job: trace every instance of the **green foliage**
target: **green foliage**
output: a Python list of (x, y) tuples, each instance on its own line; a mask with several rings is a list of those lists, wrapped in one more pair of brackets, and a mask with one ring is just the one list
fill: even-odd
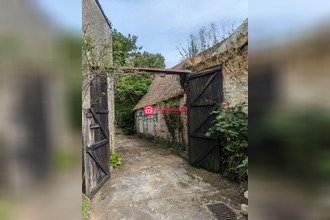
[(135, 35), (128, 34), (128, 36), (125, 36), (114, 28), (112, 35), (113, 43), (112, 41), (113, 48), (113, 52), (114, 64), (121, 66), (132, 66), (136, 67), (155, 68), (165, 68), (165, 58), (159, 53), (153, 54), (145, 51), (141, 54), (138, 50), (142, 50), (142, 46), (137, 46), (136, 44), (138, 37)]
[(239, 169), (240, 167), (239, 174), (241, 176), (243, 176), (245, 173), (248, 177), (248, 158), (247, 156), (245, 160), (243, 160), (243, 162), (241, 164), (236, 167), (236, 169)]
[(186, 74), (180, 74), (179, 78), (180, 76), (179, 81), (181, 86), (184, 90), (185, 91), (187, 90), (188, 80), (190, 76), (190, 74), (188, 73), (184, 73)]
[(87, 220), (91, 211), (88, 211), (90, 204), (90, 200), (87, 199), (83, 201), (82, 204), (82, 220)]
[[(114, 65), (111, 65), (111, 57), (109, 52), (112, 47), (104, 40), (106, 39), (96, 40), (90, 35), (88, 35), (84, 32), (82, 47), (83, 55), (83, 68), (88, 70), (92, 69), (94, 75), (90, 78), (92, 79), (86, 78), (86, 82), (83, 83), (83, 90), (89, 85), (94, 76), (110, 75), (109, 74), (108, 68), (126, 66), (158, 68), (165, 68), (165, 59), (160, 53), (154, 54), (146, 52), (141, 53), (137, 51), (142, 49), (142, 47), (136, 45), (138, 36), (129, 34), (126, 36), (114, 29), (112, 33), (112, 43), (113, 61)], [(115, 71), (111, 71), (113, 80), (115, 81), (115, 117), (117, 126), (121, 128), (125, 134), (132, 134), (135, 132), (134, 121), (134, 115), (133, 108), (138, 102), (149, 90), (150, 85), (153, 79), (149, 75), (139, 74), (119, 74)], [(101, 99), (106, 94), (101, 94), (97, 99)], [(99, 100), (90, 100), (95, 103)], [(98, 65), (98, 68), (93, 68)]]
[(134, 104), (138, 102), (143, 95), (149, 90), (149, 86), (150, 86), (153, 80), (150, 76), (151, 75), (145, 75), (132, 74), (128, 75), (121, 75), (117, 82), (116, 81), (115, 94), (117, 99), (121, 102), (126, 100), (127, 99), (131, 100)]
[(134, 67), (156, 68), (164, 69), (166, 67), (165, 64), (165, 58), (159, 53), (154, 54), (144, 51), (142, 54), (138, 52), (139, 53), (135, 53), (131, 54), (131, 62)]
[(120, 66), (127, 66), (129, 57), (131, 56), (130, 53), (133, 52), (137, 52), (137, 51), (142, 49), (143, 48), (136, 45), (136, 44), (138, 37), (135, 35), (128, 34), (128, 36), (127, 37), (115, 29), (114, 29), (112, 33), (113, 58), (114, 64)]
[[(183, 122), (181, 118), (181, 114), (179, 113), (165, 113), (163, 114), (166, 125), (171, 135), (171, 143), (175, 145), (176, 139), (177, 141), (176, 134), (178, 130), (179, 143), (181, 138), (182, 141), (183, 139)], [(158, 105), (164, 108), (164, 107), (171, 108), (179, 108), (179, 106), (173, 101), (175, 100), (168, 100), (166, 103), (164, 102), (159, 103)]]
[(210, 47), (213, 47), (219, 45), (217, 44), (231, 35), (235, 29), (235, 22), (229, 20), (221, 22), (221, 29), (219, 32), (217, 25), (212, 21), (208, 27), (203, 26), (199, 29), (198, 34), (190, 34), (187, 40), (187, 46), (183, 46), (180, 44), (177, 49), (181, 56), (185, 59), (189, 58), (194, 66), (195, 58), (196, 56)]
[(222, 148), (220, 155), (221, 159), (220, 170), (223, 175), (231, 180), (236, 180), (243, 179), (246, 175), (239, 176), (240, 172), (237, 167), (247, 157), (248, 137), (248, 115), (242, 111), (243, 107), (247, 104), (243, 103), (238, 104), (238, 105), (217, 111), (214, 111), (210, 114), (216, 114), (216, 116), (212, 126), (209, 130), (205, 135), (208, 137), (216, 137), (219, 141)]
[(91, 35), (84, 34), (82, 41), (82, 58), (83, 69), (90, 69), (98, 65), (100, 69), (111, 67), (111, 53), (108, 53), (111, 51), (111, 47), (108, 43), (106, 39), (99, 39), (97, 40)]
[(152, 82), (152, 78), (148, 75), (140, 74), (142, 75), (134, 74), (124, 75), (119, 76), (115, 84), (115, 113), (116, 123), (118, 127), (122, 129), (125, 134), (132, 134), (135, 132), (134, 115), (133, 108), (143, 96), (143, 95), (149, 91), (149, 88)]
[(216, 26), (214, 22), (211, 22), (209, 28), (202, 26), (199, 30), (198, 34), (191, 34), (189, 35), (189, 39), (187, 41), (187, 47), (185, 47), (181, 45), (177, 47), (177, 49), (182, 57), (183, 58), (185, 59), (189, 57), (194, 64), (194, 59), (198, 54), (207, 49), (211, 46), (215, 46), (219, 41), (218, 32)]
[[(153, 79), (149, 75), (139, 74), (141, 75), (133, 74), (128, 75), (121, 75), (116, 77), (115, 88), (115, 117), (117, 126), (122, 129), (125, 134), (132, 134), (135, 132), (134, 115), (133, 109), (138, 102), (148, 91)], [(160, 53), (154, 54), (145, 51), (141, 54), (138, 50), (142, 50), (142, 47), (136, 45), (138, 36), (129, 34), (126, 36), (114, 29), (112, 35), (113, 52), (114, 64), (118, 66), (127, 66), (151, 68), (165, 68), (165, 58)]]
[(121, 164), (121, 162), (122, 158), (117, 155), (113, 153), (111, 153), (110, 160), (110, 166), (116, 167), (116, 166)]

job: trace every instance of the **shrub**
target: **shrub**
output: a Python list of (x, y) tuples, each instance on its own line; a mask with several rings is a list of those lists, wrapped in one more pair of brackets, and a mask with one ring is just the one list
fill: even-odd
[(230, 107), (226, 109), (221, 109), (217, 111), (214, 111), (210, 114), (216, 114), (215, 121), (214, 119), (213, 124), (205, 135), (208, 137), (212, 136), (217, 138), (221, 146), (220, 159), (221, 162), (220, 167), (220, 172), (227, 178), (231, 180), (241, 180), (247, 177), (247, 172), (241, 175), (238, 174), (242, 173), (241, 169), (245, 167), (239, 165), (247, 158), (248, 136), (248, 115), (242, 111), (243, 107), (247, 105), (245, 103), (241, 103), (233, 107)]
[(116, 167), (116, 166), (121, 164), (121, 162), (122, 158), (117, 155), (113, 153), (111, 153), (110, 160), (110, 166)]

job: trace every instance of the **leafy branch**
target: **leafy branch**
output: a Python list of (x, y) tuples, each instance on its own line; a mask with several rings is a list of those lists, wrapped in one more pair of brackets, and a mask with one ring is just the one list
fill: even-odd
[(248, 115), (242, 109), (247, 105), (243, 102), (233, 107), (230, 107), (226, 109), (221, 109), (217, 111), (214, 111), (210, 114), (216, 114), (215, 121), (214, 119), (213, 124), (205, 135), (208, 137), (212, 136), (217, 138), (222, 148), (220, 155), (221, 159), (221, 171), (224, 176), (232, 180), (244, 179), (244, 175), (239, 175), (242, 173), (236, 169), (245, 167), (240, 165), (244, 160), (246, 164), (247, 162), (246, 157), (247, 159), (248, 135)]

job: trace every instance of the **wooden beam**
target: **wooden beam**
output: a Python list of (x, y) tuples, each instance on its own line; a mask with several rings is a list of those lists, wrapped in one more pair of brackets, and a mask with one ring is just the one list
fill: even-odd
[(108, 139), (105, 139), (101, 141), (93, 144), (89, 146), (86, 147), (88, 147), (87, 150), (90, 151), (88, 150), (93, 150), (110, 142), (109, 141)]
[(91, 192), (87, 194), (87, 197), (90, 198), (96, 194), (96, 193), (104, 184), (110, 177), (110, 173), (109, 175), (106, 175), (100, 182), (97, 187), (94, 188)]
[(215, 77), (216, 77), (217, 73), (216, 71), (216, 73), (209, 78), (209, 79), (204, 85), (202, 89), (195, 99), (192, 101), (192, 104), (196, 104), (196, 102), (198, 99), (203, 93), (210, 84)]
[(204, 151), (198, 158), (193, 161), (192, 160), (192, 164), (195, 164), (199, 162), (214, 149), (218, 144), (216, 141), (214, 144), (209, 146), (209, 148)]
[(100, 126), (100, 128), (106, 139), (109, 139), (108, 135), (105, 131), (102, 125), (102, 124), (97, 116), (95, 112), (91, 107), (90, 110), (91, 111), (93, 115), (95, 120), (96, 120), (97, 124), (101, 125)]
[[(210, 116), (211, 115), (206, 115), (203, 119), (201, 123), (200, 123), (196, 129), (195, 128), (192, 134), (188, 134), (190, 135), (195, 134), (198, 134), (196, 133), (197, 131), (204, 123)], [(210, 113), (215, 110), (219, 107), (221, 103), (219, 103), (216, 105), (211, 109)]]
[(191, 79), (205, 75), (207, 75), (215, 72), (216, 71), (221, 70), (222, 68), (222, 64), (221, 64), (214, 66), (200, 72), (197, 72), (193, 74), (188, 78)]
[(93, 151), (88, 151), (87, 153), (89, 154), (91, 158), (95, 161), (96, 165), (100, 167), (106, 175), (109, 175), (110, 173), (103, 165), (99, 159), (98, 158)]
[(206, 139), (217, 140), (217, 138), (213, 136), (208, 137), (206, 136), (204, 135), (206, 134), (191, 134), (190, 136), (192, 137)]

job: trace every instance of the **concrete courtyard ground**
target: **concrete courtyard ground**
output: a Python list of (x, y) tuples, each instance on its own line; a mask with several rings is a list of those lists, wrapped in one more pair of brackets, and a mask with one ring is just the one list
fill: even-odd
[(239, 185), (227, 181), (219, 175), (202, 169), (198, 169), (191, 166), (179, 155), (172, 150), (165, 148), (136, 136), (128, 136), (120, 134), (116, 136), (116, 144), (115, 148), (116, 154), (122, 157), (122, 164), (112, 170), (111, 177), (91, 200), (90, 211), (90, 219), (95, 220), (140, 219), (146, 220), (151, 219), (216, 219), (213, 215), (206, 207), (206, 205), (220, 202), (224, 203), (235, 211), (239, 219), (244, 219), (239, 211), (241, 203), (247, 203), (244, 197)]

